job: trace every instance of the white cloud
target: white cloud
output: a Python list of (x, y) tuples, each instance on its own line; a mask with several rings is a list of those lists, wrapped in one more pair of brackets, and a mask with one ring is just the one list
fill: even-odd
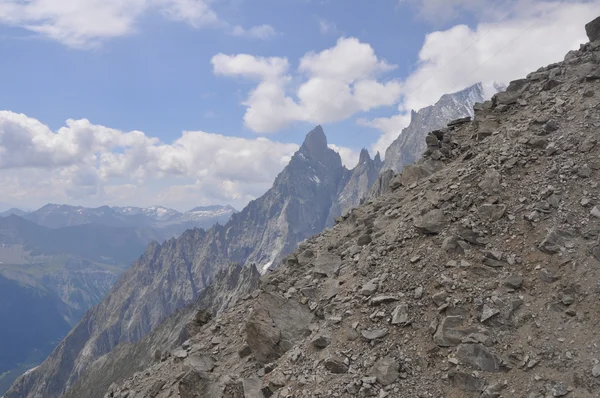
[(220, 53), (212, 57), (211, 62), (213, 66), (213, 72), (218, 75), (231, 76), (241, 76), (257, 80), (279, 80), (289, 70), (289, 64), (287, 58), (275, 57), (258, 57), (247, 54), (240, 54), (233, 56)]
[(254, 39), (266, 40), (276, 36), (276, 32), (274, 28), (270, 25), (266, 24), (262, 24), (246, 29), (239, 25), (235, 26), (232, 30), (232, 35), (239, 37), (249, 38)]
[(360, 112), (365, 112), (381, 106), (389, 106), (395, 104), (400, 94), (400, 84), (395, 80), (384, 82), (377, 80), (382, 74), (396, 68), (378, 58), (370, 45), (362, 42), (355, 38), (340, 38), (335, 46), (319, 53), (309, 52), (300, 59), (298, 70), (294, 73), (290, 72), (288, 59), (278, 57), (266, 58), (245, 54), (234, 55), (216, 54), (212, 60), (214, 74), (218, 75), (239, 76), (259, 80), (259, 84), (249, 93), (247, 98), (243, 103), (247, 108), (244, 118), (245, 126), (258, 133), (270, 133), (283, 128), (296, 121), (309, 122), (315, 124), (340, 121)]
[(360, 153), (349, 148), (332, 144), (328, 144), (328, 147), (339, 153), (343, 164), (346, 168), (351, 169), (355, 167), (358, 164)]
[[(135, 200), (138, 205), (162, 204), (184, 209), (203, 203), (231, 203), (239, 207), (268, 190), (276, 176), (288, 162), (298, 145), (274, 142), (264, 138), (249, 139), (212, 134), (200, 131), (186, 131), (170, 145), (139, 131), (125, 132), (93, 124), (86, 120), (68, 120), (65, 126), (54, 132), (36, 119), (7, 111), (0, 111), (0, 183), (3, 188), (3, 201), (34, 207), (48, 201), (61, 202), (75, 201), (90, 204), (125, 204), (127, 199)], [(176, 194), (187, 191), (186, 195)]]
[(80, 48), (94, 47), (104, 40), (135, 33), (137, 23), (145, 13), (158, 12), (171, 21), (182, 22), (196, 28), (209, 26), (220, 27), (231, 31), (233, 35), (263, 39), (269, 38), (276, 33), (270, 25), (261, 25), (246, 29), (240, 26), (232, 27), (226, 22), (221, 20), (211, 5), (214, 0), (0, 0), (0, 24), (18, 27), (28, 30), (71, 47)]
[[(523, 77), (542, 66), (562, 60), (566, 53), (587, 41), (583, 25), (600, 13), (600, 2), (580, 2), (518, 1), (501, 1), (498, 7), (510, 5), (518, 8), (514, 10), (510, 8), (504, 9), (502, 21), (480, 23), (473, 28), (463, 25), (458, 25), (444, 31), (432, 32), (426, 36), (415, 71), (403, 82), (402, 95), (397, 114), (389, 118), (380, 118), (370, 121), (358, 120), (363, 124), (380, 129), (384, 134), (373, 147), (380, 151), (398, 136), (402, 128), (408, 125), (411, 108), (417, 110), (434, 103), (445, 93), (455, 92), (478, 82), (483, 82), (489, 94), (493, 81), (504, 83)], [(481, 1), (453, 1), (449, 3), (432, 0), (421, 2), (425, 5), (440, 5), (438, 12), (446, 11), (444, 7), (449, 6), (471, 7), (475, 13)]]

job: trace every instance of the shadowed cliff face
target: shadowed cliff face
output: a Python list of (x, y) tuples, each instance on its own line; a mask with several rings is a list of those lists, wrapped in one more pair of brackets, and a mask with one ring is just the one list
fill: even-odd
[[(83, 319), (40, 367), (19, 379), (6, 397), (33, 397), (37, 394), (46, 397), (57, 397), (76, 380), (96, 358), (109, 352), (120, 343), (139, 341), (164, 319), (175, 311), (196, 300), (200, 292), (209, 285), (218, 271), (232, 262), (249, 265), (254, 263), (261, 272), (279, 265), (284, 257), (295, 249), (300, 241), (324, 230), (343, 209), (336, 203), (343, 191), (355, 196), (367, 190), (376, 164), (364, 153), (361, 162), (353, 172), (343, 168), (339, 154), (327, 147), (327, 140), (320, 125), (307, 135), (305, 141), (286, 167), (276, 178), (271, 189), (261, 197), (251, 202), (241, 212), (233, 214), (229, 222), (223, 226), (218, 225), (206, 231), (197, 229), (184, 232), (179, 238), (170, 240), (162, 244), (152, 243), (141, 257), (121, 277), (102, 302), (87, 313)], [(344, 206), (358, 202), (359, 198), (346, 197)], [(344, 190), (348, 181), (352, 181), (353, 189)], [(369, 178), (361, 177), (365, 172)]]

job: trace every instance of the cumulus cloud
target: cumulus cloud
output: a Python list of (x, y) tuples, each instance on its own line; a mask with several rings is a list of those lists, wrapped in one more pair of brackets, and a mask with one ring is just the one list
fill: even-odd
[(247, 108), (243, 121), (247, 127), (257, 133), (270, 133), (281, 129), (296, 121), (309, 122), (315, 124), (340, 121), (360, 112), (365, 112), (383, 106), (393, 105), (398, 100), (400, 93), (400, 83), (395, 80), (385, 82), (378, 80), (385, 73), (394, 69), (396, 65), (391, 65), (377, 57), (372, 47), (352, 37), (348, 38), (342, 37), (337, 42), (335, 46), (317, 53), (309, 52), (300, 59), (299, 66), (296, 71), (291, 71), (288, 59), (279, 57), (265, 58), (248, 54), (228, 55), (221, 53), (214, 56), (211, 61), (215, 75), (237, 76), (258, 80), (258, 85), (250, 91), (247, 98), (243, 103)]
[[(506, 83), (524, 76), (542, 66), (562, 60), (566, 53), (587, 41), (584, 26), (592, 17), (600, 13), (600, 2), (580, 2), (520, 1), (502, 1), (499, 6), (506, 5), (502, 20), (480, 23), (473, 27), (458, 25), (444, 31), (438, 31), (428, 34), (421, 49), (415, 71), (407, 77), (402, 86), (402, 97), (398, 107), (398, 114), (391, 117), (359, 122), (381, 130), (383, 134), (373, 148), (382, 152), (409, 122), (409, 113), (411, 109), (417, 110), (434, 103), (444, 94), (458, 91), (478, 82), (483, 82), (487, 92), (491, 93), (494, 82)], [(426, 6), (440, 5), (438, 12), (444, 11), (446, 6), (461, 7), (471, 6), (475, 11), (482, 1), (452, 1), (448, 3), (434, 0), (419, 2)], [(497, 8), (485, 1), (491, 8)]]
[(195, 28), (210, 26), (217, 26), (230, 30), (235, 35), (264, 39), (274, 35), (274, 29), (268, 25), (262, 25), (246, 29), (240, 26), (231, 28), (227, 22), (220, 19), (216, 12), (211, 6), (212, 0), (26, 0), (0, 0), (0, 24), (18, 27), (28, 30), (71, 47), (80, 48), (94, 47), (104, 40), (130, 34), (136, 30), (136, 24), (145, 13), (156, 12), (173, 21), (185, 23)]
[(275, 36), (276, 32), (274, 28), (270, 25), (266, 24), (262, 24), (247, 29), (241, 26), (237, 25), (232, 29), (232, 35), (239, 37), (255, 39), (266, 40), (271, 38)]
[(67, 121), (66, 125), (55, 132), (36, 119), (8, 111), (0, 111), (0, 183), (3, 187), (4, 201), (33, 206), (41, 204), (36, 200), (62, 202), (85, 199), (87, 203), (121, 203), (129, 197), (141, 205), (162, 204), (185, 209), (199, 204), (218, 203), (231, 203), (240, 207), (267, 190), (278, 172), (286, 165), (298, 145), (275, 142), (264, 138), (249, 139), (226, 136), (199, 131), (186, 131), (172, 143), (164, 143), (139, 131), (125, 132), (94, 124), (85, 119)]

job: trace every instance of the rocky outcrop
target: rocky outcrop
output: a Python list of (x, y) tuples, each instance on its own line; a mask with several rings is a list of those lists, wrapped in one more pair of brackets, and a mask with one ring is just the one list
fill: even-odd
[[(595, 344), (600, 313), (600, 261), (595, 254), (600, 246), (600, 219), (594, 210), (600, 198), (597, 129), (600, 125), (599, 98), (600, 47), (589, 42), (567, 56), (565, 61), (541, 69), (510, 88), (519, 87), (517, 101), (507, 104), (494, 100), (478, 105), (476, 121), (460, 120), (434, 133), (438, 143), (428, 138), (429, 147), (420, 163), (439, 162), (435, 172), (410, 182), (392, 185), (387, 192), (338, 219), (337, 225), (305, 241), (279, 269), (262, 277), (260, 288), (244, 300), (202, 326), (190, 347), (181, 346), (178, 355), (157, 363), (107, 390), (105, 397), (152, 396), (150, 386), (161, 385), (160, 397), (188, 391), (189, 380), (216, 397), (324, 397), (328, 396), (391, 397), (596, 397), (600, 388), (599, 352)], [(298, 324), (276, 321), (281, 315), (268, 316), (263, 299), (298, 313), (303, 321)], [(210, 356), (214, 367), (208, 372), (195, 372), (181, 359), (191, 355)], [(486, 121), (494, 119), (494, 135), (482, 134)], [(288, 339), (282, 337), (289, 326), (294, 334)], [(553, 119), (558, 129), (544, 127)]]
[(464, 117), (474, 115), (473, 108), (474, 104), (485, 100), (482, 84), (477, 84), (458, 92), (444, 95), (433, 105), (421, 109), (417, 112), (411, 111), (411, 120), (409, 126), (402, 130), (397, 139), (386, 149), (384, 164), (382, 170), (392, 170), (397, 173), (401, 171), (404, 166), (415, 163), (426, 149), (425, 137), (429, 132), (443, 128), (450, 121)]

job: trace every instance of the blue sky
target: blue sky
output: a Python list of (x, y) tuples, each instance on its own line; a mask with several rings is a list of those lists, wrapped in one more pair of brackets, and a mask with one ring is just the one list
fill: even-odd
[(0, 182), (5, 188), (3, 202), (32, 208), (50, 201), (89, 205), (166, 205), (185, 210), (200, 204), (229, 203), (240, 207), (266, 190), (310, 129), (317, 123), (323, 124), (330, 143), (339, 147), (345, 163), (350, 167), (362, 147), (383, 151), (408, 123), (408, 111), (434, 103), (441, 95), (481, 81), (491, 86), (494, 81), (506, 83), (546, 64), (561, 60), (565, 53), (586, 41), (583, 24), (600, 12), (599, 1), (498, 0), (493, 3), (482, 0), (175, 0), (65, 0), (0, 0)]
[[(426, 33), (430, 28), (429, 24), (414, 17), (414, 7), (394, 0), (360, 1), (254, 0), (216, 3), (215, 7), (224, 20), (244, 26), (270, 24), (277, 34), (265, 40), (238, 37), (223, 33), (219, 28), (197, 29), (149, 12), (136, 22), (136, 30), (133, 34), (104, 41), (101, 46), (87, 50), (74, 49), (57, 42), (41, 39), (26, 31), (5, 26), (0, 29), (0, 53), (11, 55), (0, 66), (0, 74), (6, 77), (0, 99), (0, 108), (25, 113), (42, 121), (54, 129), (60, 128), (68, 118), (87, 118), (92, 122), (123, 130), (138, 129), (167, 141), (177, 138), (183, 130), (199, 130), (253, 138), (256, 134), (244, 127), (242, 118), (245, 110), (240, 104), (244, 92), (253, 86), (248, 82), (216, 77), (212, 73), (211, 57), (220, 52), (228, 54), (246, 53), (267, 56), (286, 56), (294, 65), (308, 50), (319, 51), (333, 46), (341, 35), (356, 37), (377, 49), (378, 56), (397, 66), (386, 78), (403, 78), (412, 70)], [(351, 122), (326, 127), (331, 140), (357, 149), (371, 145), (377, 132)], [(270, 137), (278, 140), (300, 142), (312, 123), (301, 123), (285, 128)], [(330, 25), (329, 31), (324, 32), (321, 24)]]

